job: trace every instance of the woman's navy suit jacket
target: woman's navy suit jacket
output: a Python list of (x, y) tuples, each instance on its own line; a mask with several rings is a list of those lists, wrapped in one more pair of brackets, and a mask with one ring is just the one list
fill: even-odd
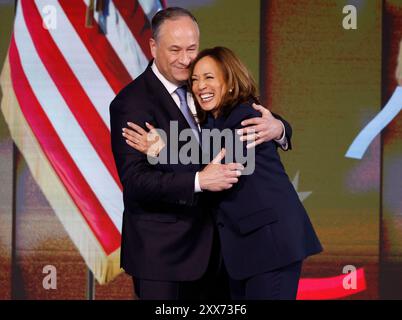
[[(238, 183), (225, 192), (211, 194), (211, 203), (215, 203), (216, 220), (221, 241), (222, 252), (225, 265), (230, 276), (235, 279), (243, 279), (282, 267), (322, 251), (322, 247), (298, 195), (288, 177), (279, 156), (276, 143), (272, 141), (258, 145), (255, 150), (255, 170), (253, 174), (240, 176)], [(241, 137), (234, 132), (241, 127), (241, 122), (246, 119), (261, 116), (249, 103), (244, 103), (235, 107), (228, 116), (221, 116), (214, 120), (210, 115), (203, 127), (209, 129), (216, 128), (221, 130), (230, 128), (235, 140)], [(246, 152), (245, 143), (242, 143), (243, 151)], [(227, 155), (234, 150), (226, 150)]]

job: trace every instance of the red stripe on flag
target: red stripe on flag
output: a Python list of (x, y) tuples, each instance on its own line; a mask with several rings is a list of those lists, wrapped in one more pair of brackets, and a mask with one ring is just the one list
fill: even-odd
[(86, 7), (83, 1), (79, 1), (71, 5), (71, 0), (59, 0), (59, 2), (69, 20), (85, 46), (90, 53), (93, 59), (111, 86), (115, 93), (117, 93), (132, 80), (131, 76), (107, 39), (103, 34), (98, 31), (99, 27), (96, 21), (94, 20), (94, 26), (90, 28), (85, 27), (84, 23), (86, 14)]
[(45, 66), (52, 79), (63, 97), (72, 113), (107, 169), (121, 190), (122, 189), (113, 158), (110, 141), (110, 132), (90, 100), (85, 91), (71, 69), (68, 63), (53, 40), (48, 30), (42, 27), (42, 19), (33, 1), (27, 0), (22, 0), (21, 2), (26, 24), (40, 58)]
[(18, 101), (22, 111), (27, 121), (46, 156), (58, 175), (65, 187), (95, 236), (107, 254), (109, 254), (119, 248), (121, 239), (119, 232), (109, 217), (82, 175), (54, 129), (36, 97), (23, 70), (13, 34), (11, 41), (9, 53), (9, 57), (13, 87)]
[(140, 46), (143, 52), (148, 59), (151, 59), (152, 57), (149, 46), (149, 40), (151, 37), (151, 29), (149, 21), (142, 8), (137, 1), (113, 0), (113, 2), (123, 18), (128, 27)]

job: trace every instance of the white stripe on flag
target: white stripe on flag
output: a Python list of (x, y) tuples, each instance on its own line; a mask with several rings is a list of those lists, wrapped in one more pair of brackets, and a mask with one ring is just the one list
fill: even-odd
[(94, 106), (103, 120), (106, 126), (110, 129), (109, 105), (115, 96), (115, 94), (113, 90), (94, 61), (91, 55), (88, 51), (68, 19), (58, 1), (44, 0), (37, 0), (35, 3), (42, 17), (45, 18), (45, 13), (41, 10), (47, 5), (51, 5), (56, 8), (57, 16), (57, 28), (49, 28), (49, 33), (64, 57)]
[(138, 0), (142, 8), (144, 13), (146, 14), (149, 21), (151, 22), (152, 19), (155, 14), (159, 11), (163, 9), (161, 4), (160, 1), (156, 0)]
[(99, 157), (74, 117), (60, 93), (51, 78), (38, 55), (27, 28), (22, 12), (22, 8), (19, 1), (15, 24), (14, 33), (17, 47), (25, 74), (36, 96), (44, 111), (47, 115), (63, 144), (73, 159), (85, 179), (118, 230), (121, 232), (123, 206), (122, 199), (122, 194), (118, 186)]
[[(109, 16), (107, 20), (107, 32), (106, 37), (109, 42), (133, 79), (134, 79), (144, 71), (148, 64), (148, 60), (135, 38), (126, 24), (123, 18), (115, 7), (111, 0), (109, 3)], [(95, 20), (99, 23), (99, 13), (95, 12)], [(89, 6), (89, 0), (83, 0), (86, 5)]]

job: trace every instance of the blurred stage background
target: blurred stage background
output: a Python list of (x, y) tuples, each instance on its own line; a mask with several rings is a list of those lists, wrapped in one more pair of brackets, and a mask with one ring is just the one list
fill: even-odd
[[(191, 10), (198, 20), (201, 31), (201, 48), (222, 45), (232, 48), (248, 66), (259, 83), (263, 104), (289, 121), (293, 128), (293, 151), (280, 154), (323, 244), (325, 252), (307, 260), (303, 267), (301, 298), (382, 299), (402, 299), (402, 117), (399, 113), (370, 144), (360, 159), (345, 156), (353, 141), (369, 122), (384, 108), (398, 85), (395, 79), (399, 46), (402, 35), (402, 0), (178, 0), (174, 1), (132, 0), (97, 1), (83, 0), (0, 1), (0, 65), (2, 69), (0, 132), (0, 299), (133, 299), (132, 279), (123, 273), (118, 274), (120, 189), (111, 166), (107, 132), (107, 108), (114, 94), (144, 69), (148, 60), (149, 17), (160, 7), (177, 5)], [(342, 286), (343, 267), (351, 265), (359, 269), (357, 289), (346, 290)], [(46, 264), (57, 268), (57, 290), (43, 289), (43, 268)], [(357, 8), (357, 30), (345, 30), (342, 24), (346, 4)], [(56, 7), (57, 27), (47, 30), (42, 25), (42, 18), (49, 19), (52, 9)], [(73, 131), (80, 127), (91, 150), (82, 149), (86, 146)], [(65, 106), (74, 124), (67, 121), (60, 102)], [(96, 173), (95, 157), (100, 164), (101, 171)], [(63, 157), (64, 151), (71, 156), (70, 162)], [(95, 3), (93, 12), (87, 7)], [(104, 196), (113, 188), (112, 196)]]

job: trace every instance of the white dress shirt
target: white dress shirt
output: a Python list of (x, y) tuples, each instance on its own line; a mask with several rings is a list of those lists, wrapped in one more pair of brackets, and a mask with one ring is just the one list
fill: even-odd
[[(156, 65), (154, 61), (151, 67), (151, 69), (167, 90), (178, 107), (180, 110), (180, 101), (179, 97), (175, 91), (179, 87), (168, 80), (161, 74)], [(196, 118), (196, 109), (193, 97), (191, 93), (187, 91), (187, 103), (191, 111), (195, 118)], [(195, 176), (194, 192), (202, 192), (199, 182), (199, 172), (197, 172)], [(200, 130), (200, 126), (198, 125), (199, 130)]]

